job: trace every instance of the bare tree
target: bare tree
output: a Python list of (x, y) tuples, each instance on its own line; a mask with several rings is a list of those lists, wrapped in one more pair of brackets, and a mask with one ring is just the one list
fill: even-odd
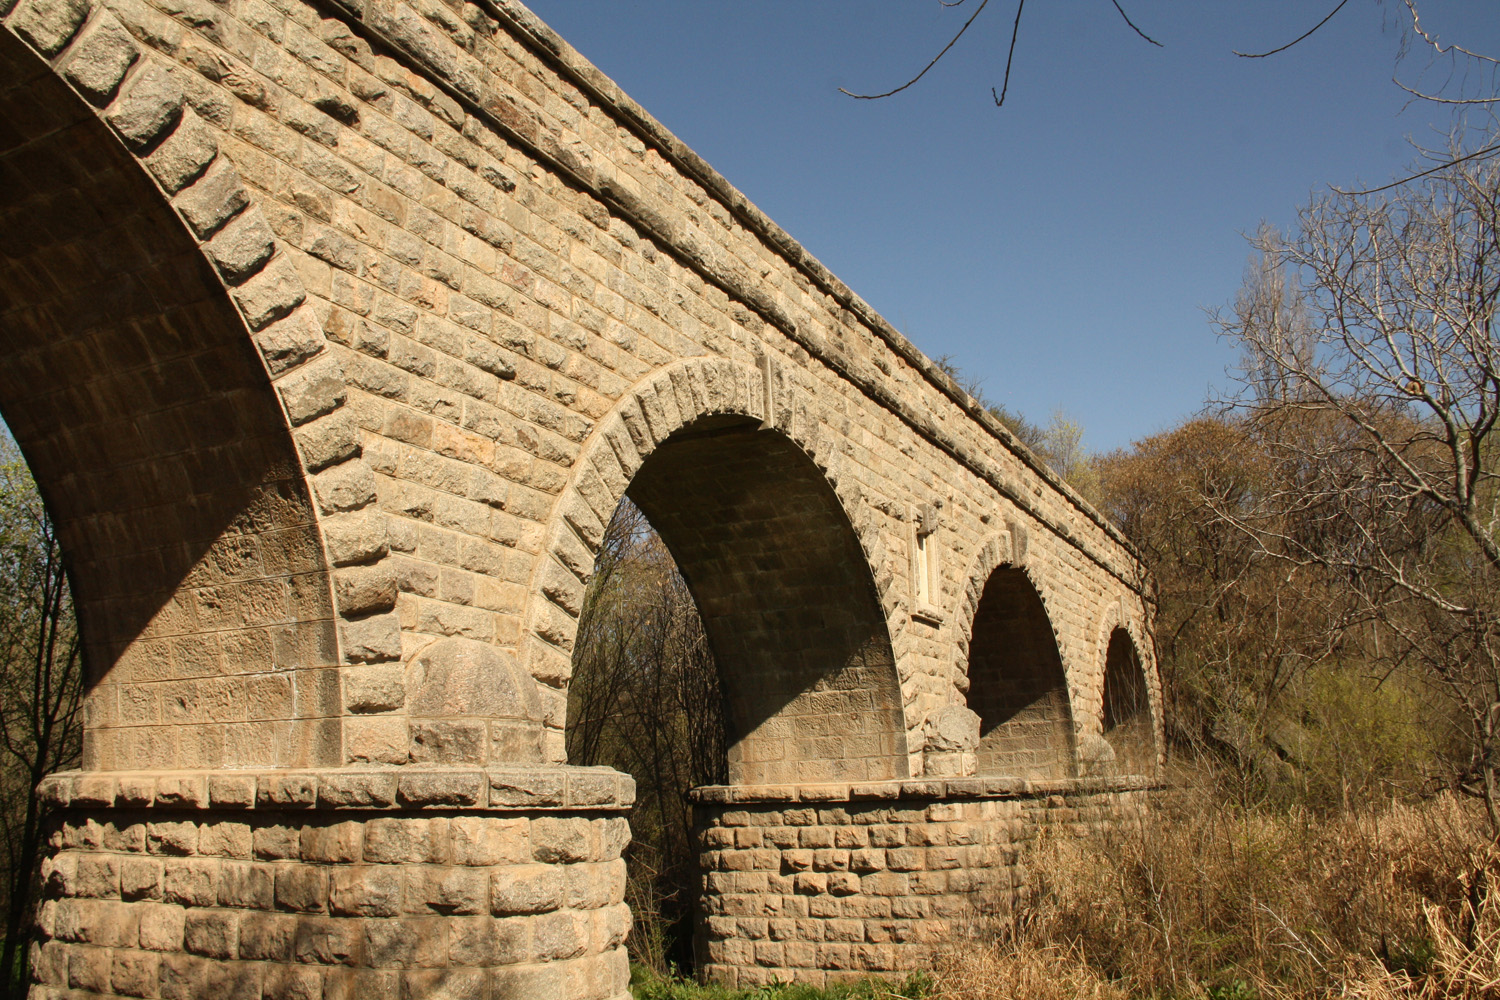
[(1334, 192), (1302, 210), (1298, 233), (1289, 239), (1263, 229), (1254, 242), (1263, 259), (1230, 317), (1220, 317), (1220, 328), (1245, 350), (1246, 392), (1237, 400), (1274, 470), (1249, 508), (1218, 507), (1218, 513), (1283, 562), (1333, 571), (1358, 599), (1357, 619), (1383, 638), (1388, 661), (1415, 670), (1462, 719), (1465, 755), (1456, 768), (1456, 785), (1483, 798), (1495, 833), (1500, 836), (1500, 795), (1495, 772), (1500, 756), (1500, 482), (1493, 436), (1500, 409), (1500, 350), (1494, 321), (1500, 297), (1500, 164), (1454, 149), (1448, 165), (1377, 196)]
[(81, 678), (79, 644), (70, 593), (57, 538), (26, 466), (10, 439), (0, 432), (0, 838), (3, 842), (5, 937), (0, 959), (0, 991), (22, 991), (26, 977), (42, 837), (42, 817), (33, 790), (48, 773), (77, 764), (81, 746)]
[(690, 929), (699, 877), (690, 808), (684, 796), (690, 788), (727, 781), (726, 733), (719, 676), (696, 605), (671, 556), (638, 507), (624, 500), (607, 528), (579, 626), (569, 698), (568, 760), (576, 764), (606, 764), (632, 774), (637, 780), (637, 802), (632, 819), (633, 839), (628, 851), (631, 903), (637, 917), (629, 943), (636, 959), (664, 973), (671, 964), (690, 961)]

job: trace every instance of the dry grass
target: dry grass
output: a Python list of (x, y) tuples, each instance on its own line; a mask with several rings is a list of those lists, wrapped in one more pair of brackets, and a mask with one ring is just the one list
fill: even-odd
[(1111, 1000), (1128, 997), (1172, 997), (1238, 1000), (1346, 997), (1373, 1000), (1500, 1000), (1500, 857), (1477, 810), (1448, 797), (1414, 805), (1394, 802), (1339, 817), (1319, 818), (1305, 812), (1247, 813), (1223, 808), (1205, 795), (1185, 793), (1127, 826), (1086, 840), (1056, 838), (1039, 844), (1030, 861), (1031, 900), (1015, 917), (984, 920), (937, 965), (938, 996), (946, 1000)]

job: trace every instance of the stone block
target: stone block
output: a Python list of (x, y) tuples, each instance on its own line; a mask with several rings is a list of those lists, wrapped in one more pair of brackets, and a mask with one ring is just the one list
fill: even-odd
[(430, 912), (469, 915), (489, 912), (489, 880), (485, 872), (469, 868), (453, 867), (413, 867), (406, 869), (406, 905), (409, 912), (416, 913)]
[(126, 82), (123, 92), (106, 113), (106, 119), (132, 149), (143, 153), (164, 138), (176, 127), (182, 116), (184, 95), (168, 70), (153, 61), (143, 66)]
[(325, 867), (312, 865), (294, 865), (290, 866), (278, 866), (275, 875), (275, 902), (279, 909), (308, 913), (324, 912), (327, 907), (329, 891), (329, 874)]
[(103, 107), (111, 101), (126, 73), (139, 57), (139, 50), (126, 29), (114, 17), (99, 17), (89, 26), (73, 47), (62, 67), (63, 74), (94, 106)]
[(497, 916), (528, 915), (551, 912), (562, 905), (565, 888), (563, 873), (555, 865), (517, 865), (500, 868), (491, 875), (490, 898), (491, 911)]
[(371, 916), (394, 917), (403, 912), (403, 882), (400, 868), (380, 865), (337, 867), (332, 871), (329, 901), (330, 912), (338, 916)]
[(471, 806), (479, 802), (486, 792), (487, 777), (483, 771), (458, 771), (444, 770), (426, 772), (414, 771), (404, 772), (400, 778), (398, 788), (398, 800), (405, 805), (418, 807), (439, 806)]
[(233, 910), (193, 909), (185, 913), (184, 946), (188, 952), (208, 958), (225, 959), (234, 959), (238, 957), (239, 936), (239, 914)]
[[(230, 285), (238, 285), (258, 271), (272, 256), (275, 250), (274, 235), (257, 211), (242, 212), (226, 224), (206, 244), (205, 249), (224, 281)], [(213, 172), (211, 168), (189, 191), (197, 191), (197, 185), (210, 181)], [(294, 417), (294, 423), (303, 423)]]
[(219, 905), (239, 909), (253, 909), (268, 910), (274, 906), (274, 868), (267, 864), (243, 862), (231, 863), (221, 865), (218, 889)]
[[(264, 775), (257, 782), (257, 804), (262, 807), (273, 806), (287, 808), (310, 808), (317, 802), (317, 778), (313, 775), (307, 774)], [(259, 841), (259, 831), (257, 831), (257, 844)]]
[(88, 15), (90, 6), (87, 0), (22, 0), (9, 17), (9, 26), (43, 55), (50, 58), (65, 48), (78, 32)]
[(181, 905), (146, 903), (134, 907), (136, 914), (140, 947), (155, 951), (172, 953), (179, 952), (184, 948), (186, 910)]
[(396, 775), (390, 773), (350, 771), (325, 773), (319, 777), (318, 799), (319, 805), (333, 808), (353, 806), (366, 807), (386, 807), (394, 804), (397, 781)]

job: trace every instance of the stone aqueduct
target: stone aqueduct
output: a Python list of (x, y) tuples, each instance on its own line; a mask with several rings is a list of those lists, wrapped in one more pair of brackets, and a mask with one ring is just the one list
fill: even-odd
[(1143, 574), (1121, 537), (919, 352), (696, 156), (514, 0), (0, 0), (0, 402), (64, 538), (85, 642), (89, 686), (84, 768), (43, 784), (54, 825), (31, 997), (618, 998), (628, 995), (623, 888), (630, 778), (564, 762), (570, 648), (603, 526), (627, 490), (662, 533), (694, 590), (723, 674), (732, 738), (729, 785), (694, 791), (705, 876), (698, 945), (707, 973), (741, 984), (912, 968), (978, 895), (1006, 899), (1018, 847), (1040, 824), (1103, 818), (1149, 784), (1158, 766), (1159, 700)]

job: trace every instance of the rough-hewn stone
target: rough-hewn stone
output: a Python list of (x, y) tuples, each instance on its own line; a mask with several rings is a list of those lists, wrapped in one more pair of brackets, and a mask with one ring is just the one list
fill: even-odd
[[(1063, 822), (1067, 807), (1039, 807), (1045, 782), (1149, 783), (1159, 763), (1161, 698), (1151, 653), (1149, 587), (1123, 538), (875, 312), (519, 4), (220, 5), (180, 0), (0, 0), (0, 176), (22, 179), (0, 210), (0, 404), (50, 501), (72, 568), (91, 685), (82, 772), (39, 790), (61, 818), (61, 850), (46, 881), (57, 898), (37, 968), (43, 991), (341, 997), (465, 993), (613, 1000), (624, 991), (626, 914), (616, 891), (624, 779), (600, 770), (561, 770), (573, 652), (603, 527), (627, 493), (643, 507), (683, 563), (726, 675), (734, 737), (723, 788), (702, 790), (706, 837), (745, 827), (710, 852), (707, 931), (717, 969), (748, 984), (781, 970), (804, 978), (915, 961), (901, 935), (932, 933), (946, 913), (871, 931), (882, 900), (958, 899), (986, 878), (1010, 878), (1006, 810)], [(820, 939), (753, 935), (716, 908), (761, 874), (759, 852), (781, 852), (776, 899), (823, 908)], [(863, 843), (856, 817), (921, 801), (933, 832), (974, 843)]]

